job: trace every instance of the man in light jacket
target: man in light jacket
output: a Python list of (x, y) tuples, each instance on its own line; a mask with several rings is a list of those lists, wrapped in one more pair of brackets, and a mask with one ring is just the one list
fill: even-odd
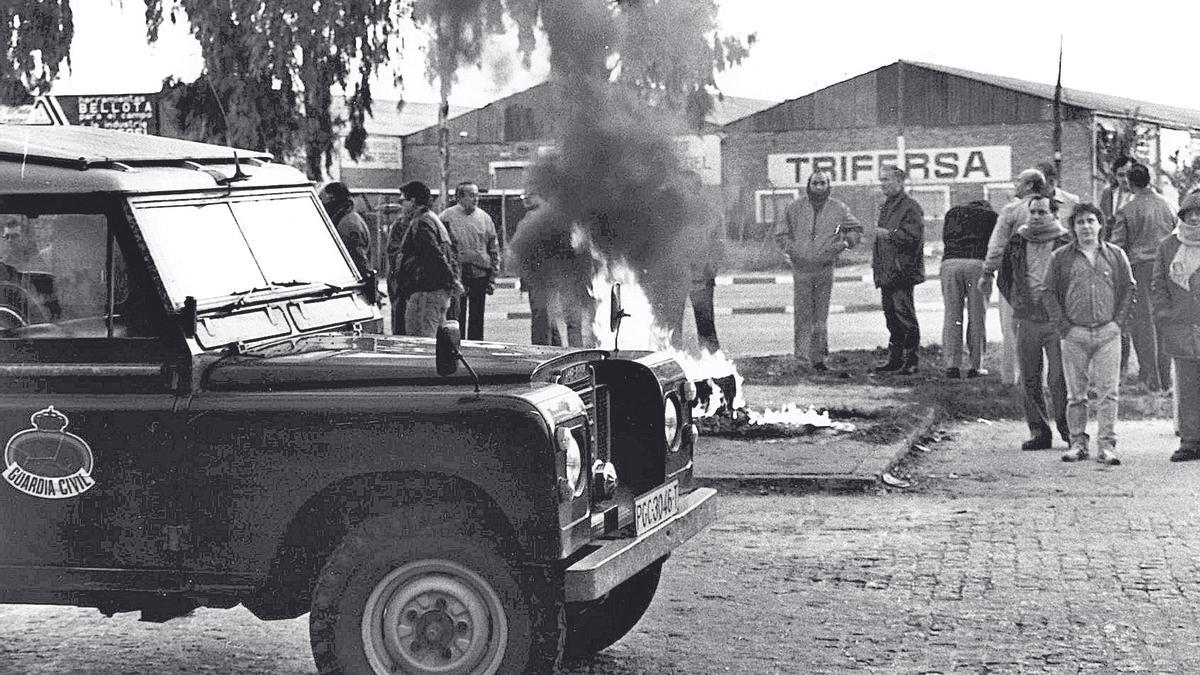
[(775, 240), (788, 258), (793, 268), (794, 320), (794, 356), (800, 363), (819, 371), (826, 370), (825, 358), (828, 354), (827, 323), (836, 261), (843, 251), (858, 244), (862, 234), (862, 227), (845, 204), (831, 196), (831, 180), (828, 173), (818, 170), (809, 177), (805, 195), (786, 206), (782, 223), (776, 225)]

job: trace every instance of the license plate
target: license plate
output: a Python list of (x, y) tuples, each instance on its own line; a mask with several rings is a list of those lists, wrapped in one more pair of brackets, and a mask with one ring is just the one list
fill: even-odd
[(678, 513), (678, 481), (673, 481), (635, 499), (635, 534), (639, 535), (651, 529)]

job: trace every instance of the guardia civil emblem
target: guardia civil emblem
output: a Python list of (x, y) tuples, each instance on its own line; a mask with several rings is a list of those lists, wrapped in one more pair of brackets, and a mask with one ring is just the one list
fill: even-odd
[(93, 466), (93, 455), (90, 447), (82, 438), (66, 431), (69, 421), (68, 416), (50, 406), (30, 416), (31, 428), (16, 432), (8, 441), (4, 450), (5, 467), (3, 477), (12, 487), (31, 496), (52, 499), (60, 499), (78, 496), (96, 484), (91, 477)]

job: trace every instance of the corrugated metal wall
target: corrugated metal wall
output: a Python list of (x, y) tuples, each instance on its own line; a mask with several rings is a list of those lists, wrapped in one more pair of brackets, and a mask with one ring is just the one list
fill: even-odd
[[(931, 127), (1034, 123), (1052, 121), (1052, 104), (1047, 100), (994, 85), (906, 63), (904, 67), (904, 123), (906, 127)], [(899, 64), (891, 64), (731, 123), (727, 128), (730, 132), (771, 132), (897, 125), (898, 76)], [(1087, 111), (1065, 106), (1064, 119), (1086, 118)]]

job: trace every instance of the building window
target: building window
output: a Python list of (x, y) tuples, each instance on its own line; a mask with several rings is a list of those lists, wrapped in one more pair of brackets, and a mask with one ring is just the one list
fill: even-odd
[(950, 207), (950, 187), (944, 186), (910, 186), (909, 195), (921, 205), (926, 220), (941, 222)]
[(755, 195), (755, 214), (757, 223), (773, 223), (782, 217), (783, 211), (788, 204), (799, 197), (799, 189), (775, 189), (773, 190), (756, 190)]
[(491, 176), (491, 189), (521, 190), (525, 189), (525, 172), (530, 163), (526, 161), (512, 161), (508, 162), (489, 162), (489, 172)]
[(514, 104), (506, 107), (504, 113), (504, 136), (506, 142), (526, 141), (540, 138), (536, 124), (534, 110), (528, 106)]

